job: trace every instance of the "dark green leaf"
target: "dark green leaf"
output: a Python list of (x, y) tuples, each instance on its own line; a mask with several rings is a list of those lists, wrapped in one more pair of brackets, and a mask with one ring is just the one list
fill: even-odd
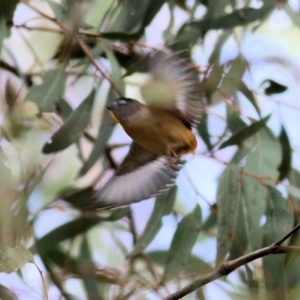
[(210, 140), (210, 135), (208, 129), (208, 123), (207, 125), (208, 119), (206, 112), (202, 117), (202, 118), (199, 125), (197, 126), (197, 130), (200, 136), (206, 145), (209, 151), (210, 150), (213, 148), (213, 147)]
[[(209, 64), (218, 64), (220, 63), (220, 59), (223, 48), (224, 45), (232, 34), (232, 31), (230, 30), (224, 30), (226, 31), (222, 32), (218, 38), (218, 40), (214, 46), (214, 48), (212, 53), (210, 56), (209, 60)], [(222, 70), (223, 72), (223, 68), (222, 66)]]
[(76, 236), (86, 232), (90, 229), (96, 225), (101, 222), (101, 218), (97, 217), (82, 217), (77, 219), (76, 219), (62, 225), (56, 228), (41, 238), (37, 240), (36, 245), (39, 254), (44, 253), (51, 249), (55, 247), (60, 243), (66, 240), (76, 237)]
[(57, 105), (57, 109), (56, 107), (58, 113), (62, 118), (65, 122), (66, 121), (68, 117), (69, 117), (73, 110), (69, 103), (65, 100), (63, 99), (59, 99), (56, 104)]
[(193, 247), (197, 240), (201, 225), (201, 213), (200, 206), (197, 205), (193, 212), (184, 217), (178, 225), (177, 229), (173, 237), (170, 248), (167, 255), (165, 268), (164, 273), (162, 279), (162, 284), (167, 282), (177, 275), (180, 270), (185, 266), (190, 255)]
[(5, 1), (2, 0), (1, 2), (0, 19), (1, 20), (2, 18), (8, 21), (10, 21), (13, 19), (13, 15), (17, 5), (19, 2), (19, 0), (15, 0)]
[(292, 151), (288, 135), (287, 134), (284, 127), (282, 126), (279, 138), (280, 143), (282, 150), (282, 159), (280, 164), (278, 168), (279, 172), (279, 180), (281, 180), (285, 179), (288, 175), (290, 171), (291, 167), (292, 159)]
[[(292, 208), (287, 200), (283, 198), (280, 192), (273, 187), (269, 187), (269, 196), (266, 214), (267, 220), (265, 226), (264, 246), (274, 243), (292, 229), (293, 225), (293, 213)], [(263, 260), (264, 273), (266, 288), (269, 293), (273, 293), (274, 297), (276, 291), (276, 298), (281, 299), (286, 299), (286, 277), (284, 264), (285, 258), (284, 256), (265, 256)]]
[(271, 12), (275, 7), (275, 3), (264, 4), (260, 9), (256, 9), (249, 7), (236, 10), (231, 13), (221, 16), (213, 18), (208, 18), (204, 20), (191, 22), (189, 25), (194, 27), (200, 30), (206, 30), (206, 31), (214, 29), (228, 29), (233, 28), (237, 26), (244, 26), (252, 22), (263, 18), (267, 15), (271, 13)]
[(39, 108), (43, 112), (51, 112), (55, 111), (55, 106), (54, 102), (57, 98), (62, 97), (64, 93), (67, 76), (65, 72), (65, 65), (63, 65), (58, 68), (50, 71), (46, 73), (43, 83), (39, 85), (35, 85), (30, 88), (26, 96), (26, 99), (35, 102)]
[(240, 171), (237, 165), (233, 165), (229, 164), (219, 179), (217, 194), (218, 220), (217, 225), (218, 225), (217, 248), (217, 265), (223, 262), (234, 238), (234, 234), (238, 215), (238, 208), (240, 200), (241, 194)]
[(270, 117), (270, 115), (268, 115), (268, 116), (257, 122), (252, 123), (250, 126), (238, 131), (238, 132), (232, 135), (228, 140), (224, 142), (220, 145), (219, 149), (222, 149), (228, 146), (235, 145), (240, 145), (244, 141), (255, 134), (256, 133), (262, 128), (266, 126), (266, 123)]
[(91, 117), (91, 110), (93, 106), (95, 95), (95, 91), (93, 90), (88, 97), (84, 100), (82, 102), (69, 116), (66, 121), (60, 129), (53, 134), (51, 138), (52, 142), (50, 143), (46, 143), (43, 148), (43, 153), (47, 154), (63, 150), (75, 142), (83, 133), (85, 129), (88, 125), (90, 121)]
[(287, 89), (287, 87), (276, 82), (272, 80), (266, 80), (261, 84), (267, 83), (265, 82), (269, 83), (269, 85), (266, 89), (265, 87), (265, 93), (266, 95), (279, 94), (285, 92)]
[(222, 78), (224, 71), (224, 67), (217, 64), (216, 64), (209, 68), (209, 69), (205, 76), (204, 80), (202, 82), (202, 87), (205, 92), (207, 95), (211, 95), (216, 91), (219, 84)]
[(171, 188), (168, 192), (158, 196), (156, 199), (154, 208), (148, 222), (144, 231), (138, 239), (137, 243), (132, 251), (128, 256), (134, 256), (141, 253), (150, 243), (155, 237), (159, 231), (162, 226), (162, 217), (171, 213), (175, 201), (175, 197), (177, 193), (177, 185), (176, 187)]

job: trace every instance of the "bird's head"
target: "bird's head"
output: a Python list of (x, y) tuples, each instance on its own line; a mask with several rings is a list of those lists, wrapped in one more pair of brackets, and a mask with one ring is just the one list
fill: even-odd
[(107, 106), (107, 108), (110, 112), (115, 120), (120, 123), (125, 123), (133, 120), (137, 118), (139, 114), (139, 113), (144, 105), (136, 100), (129, 98), (122, 97), (117, 99), (116, 99), (113, 103)]

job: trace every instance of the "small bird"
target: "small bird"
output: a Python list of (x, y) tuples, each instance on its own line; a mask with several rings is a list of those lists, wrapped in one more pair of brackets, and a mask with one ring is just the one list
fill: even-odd
[(128, 154), (115, 173), (103, 188), (95, 192), (88, 202), (88, 207), (122, 206), (153, 197), (169, 189), (174, 183), (181, 166), (181, 156), (188, 153), (194, 153), (197, 146), (197, 140), (191, 128), (199, 122), (204, 110), (204, 97), (198, 73), (188, 61), (173, 54), (160, 51), (153, 54), (149, 59), (149, 70), (153, 79), (141, 88), (141, 93), (147, 104), (143, 104), (136, 100), (124, 97), (117, 99), (107, 107), (115, 121), (120, 123), (125, 131), (133, 140)]

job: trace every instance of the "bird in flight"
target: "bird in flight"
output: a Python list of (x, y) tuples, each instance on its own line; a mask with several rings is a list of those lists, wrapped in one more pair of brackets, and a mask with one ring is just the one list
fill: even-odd
[(124, 97), (117, 99), (107, 107), (113, 117), (123, 128), (126, 133), (133, 139), (129, 152), (115, 173), (101, 189), (95, 191), (92, 197), (88, 200), (87, 207), (99, 207), (128, 205), (157, 195), (167, 190), (172, 186), (182, 165), (180, 158), (185, 154), (194, 152), (197, 146), (197, 141), (192, 129), (199, 122), (204, 112), (204, 94), (202, 90), (198, 72), (190, 62), (171, 53), (159, 51), (152, 54), (148, 57), (148, 68), (152, 79), (140, 88), (146, 105), (134, 99)]

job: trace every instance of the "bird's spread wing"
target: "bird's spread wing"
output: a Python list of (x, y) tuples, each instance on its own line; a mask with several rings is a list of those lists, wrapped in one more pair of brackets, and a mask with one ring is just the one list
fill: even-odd
[(199, 81), (199, 75), (196, 69), (192, 66), (190, 62), (175, 55), (162, 52), (155, 52), (151, 57), (148, 62), (150, 74), (152, 75), (152, 80), (149, 80), (145, 85), (141, 87), (141, 92), (144, 98), (149, 105), (164, 108), (177, 113), (180, 118), (190, 126), (195, 126), (200, 120), (204, 112), (205, 98), (204, 93), (201, 88), (201, 84)]
[(95, 192), (93, 196), (88, 202), (87, 207), (98, 207), (120, 206), (129, 204), (143, 200), (157, 195), (170, 188), (174, 183), (181, 166), (179, 161), (172, 161), (170, 165), (170, 159), (166, 157), (154, 155), (143, 148), (134, 142), (133, 142), (129, 152), (120, 167), (103, 188)]

